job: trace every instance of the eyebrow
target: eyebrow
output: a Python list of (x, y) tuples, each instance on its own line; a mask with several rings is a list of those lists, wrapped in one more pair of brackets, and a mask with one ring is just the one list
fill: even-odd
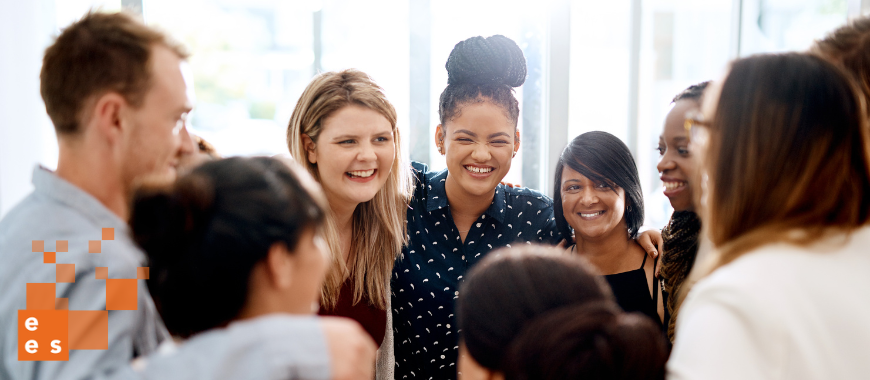
[[(454, 134), (462, 133), (467, 134), (473, 137), (479, 136), (475, 133), (471, 131), (464, 129), (460, 129), (455, 131), (454, 130)], [(490, 139), (500, 136), (504, 136), (505, 137), (510, 138), (510, 134), (503, 132), (498, 132), (491, 134), (487, 137)]]
[[(333, 138), (333, 141), (337, 141), (351, 139), (356, 139), (361, 137), (358, 135), (348, 134), (343, 135), (337, 136)], [(392, 131), (383, 131), (385, 132), (381, 132), (373, 134), (373, 136), (377, 137), (386, 136), (390, 136), (393, 134)]]

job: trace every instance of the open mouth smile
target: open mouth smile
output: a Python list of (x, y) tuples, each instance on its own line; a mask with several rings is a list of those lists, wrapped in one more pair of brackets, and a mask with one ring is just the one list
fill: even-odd
[(365, 179), (373, 177), (374, 173), (378, 170), (376, 169), (371, 169), (367, 170), (359, 170), (346, 172), (345, 174), (352, 179)]
[(582, 218), (580, 219), (589, 220), (595, 219), (598, 217), (604, 214), (606, 212), (603, 210), (601, 211), (589, 213), (578, 213), (578, 215)]

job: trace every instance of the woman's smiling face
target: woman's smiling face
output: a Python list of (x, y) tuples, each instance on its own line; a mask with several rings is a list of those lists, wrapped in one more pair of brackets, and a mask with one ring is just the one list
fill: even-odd
[(493, 191), (509, 171), (513, 154), (519, 147), (519, 134), (514, 124), (501, 107), (489, 101), (463, 105), (459, 113), (444, 125), (439, 125), (436, 131), (436, 144), (443, 148), (442, 153), (446, 155), (446, 161), (450, 177), (461, 190), (470, 195), (477, 196), (486, 195)]
[(669, 199), (673, 208), (677, 211), (694, 211), (691, 181), (697, 177), (696, 168), (696, 161), (692, 156), (689, 147), (689, 136), (684, 126), (687, 113), (700, 111), (700, 105), (696, 100), (684, 99), (676, 102), (666, 117), (658, 148), (661, 158), (657, 166), (658, 171), (662, 174), (661, 179), (665, 188), (664, 193)]
[(615, 233), (628, 234), (624, 217), (626, 206), (626, 198), (624, 190), (612, 184), (595, 182), (566, 165), (563, 169), (560, 192), (562, 200), (562, 210), (567, 223), (573, 228), (576, 240), (596, 241)]
[(371, 200), (384, 185), (388, 178), (395, 158), (396, 150), (392, 127), (389, 121), (377, 111), (357, 105), (349, 105), (340, 109), (324, 119), (321, 131), (315, 143), (305, 138), (309, 161), (317, 165), (319, 179), (330, 204), (337, 202), (354, 207), (358, 204)]

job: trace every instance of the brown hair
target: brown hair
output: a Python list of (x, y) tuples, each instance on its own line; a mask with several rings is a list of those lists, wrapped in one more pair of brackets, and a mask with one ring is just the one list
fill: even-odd
[(764, 244), (781, 241), (805, 246), (835, 232), (848, 232), (867, 223), (870, 215), (870, 169), (868, 165), (867, 132), (863, 101), (859, 91), (847, 75), (833, 65), (811, 54), (756, 55), (734, 62), (723, 84), (716, 112), (711, 124), (706, 166), (710, 178), (707, 209), (711, 241), (721, 249), (713, 270)]
[(151, 75), (149, 65), (152, 45), (164, 45), (182, 58), (188, 57), (185, 50), (162, 33), (147, 26), (127, 13), (111, 13), (89, 12), (83, 18), (67, 27), (46, 50), (40, 75), (41, 85), (40, 91), (48, 113), (59, 135), (73, 135), (79, 133), (79, 122), (89, 115), (83, 114), (85, 104), (101, 93), (111, 91), (116, 92), (134, 107), (140, 107), (151, 84)]
[(865, 95), (870, 95), (870, 17), (860, 17), (840, 27), (827, 35), (824, 39), (816, 41), (810, 49), (811, 52), (839, 66), (849, 72), (854, 76)]
[(395, 154), (389, 177), (383, 188), (379, 190), (373, 199), (358, 205), (352, 217), (352, 240), (348, 263), (346, 263), (341, 252), (339, 232), (331, 213), (328, 218), (325, 235), (331, 254), (331, 263), (322, 293), (322, 304), (332, 308), (337, 301), (344, 278), (349, 277), (353, 283), (354, 293), (354, 304), (361, 301), (364, 293), (371, 304), (385, 309), (388, 296), (387, 287), (395, 258), (406, 241), (405, 222), (408, 202), (411, 192), (408, 166), (402, 161), (401, 142), (397, 125), (397, 115), (393, 106), (387, 99), (382, 89), (366, 74), (353, 68), (339, 72), (329, 72), (318, 75), (305, 89), (294, 110), (287, 131), (287, 140), (291, 155), (320, 181), (316, 165), (309, 163), (302, 135), (307, 135), (316, 143), (322, 128), (323, 120), (345, 106), (356, 105), (377, 111), (389, 121), (394, 136)]

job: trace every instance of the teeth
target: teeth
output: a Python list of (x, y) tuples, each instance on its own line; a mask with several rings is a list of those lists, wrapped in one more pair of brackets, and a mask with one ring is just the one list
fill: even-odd
[(687, 184), (687, 182), (683, 181), (678, 181), (674, 182), (663, 182), (664, 186), (666, 190), (674, 190)]
[(373, 169), (369, 169), (371, 170), (367, 170), (351, 171), (347, 173), (353, 177), (357, 177), (364, 178), (369, 177), (373, 174), (375, 170)]
[(494, 170), (495, 169), (490, 167), (488, 168), (483, 168), (471, 166), (465, 166), (466, 169), (472, 172), (477, 173), (488, 173)]
[(603, 214), (604, 211), (599, 211), (599, 212), (588, 214), (580, 213), (581, 217), (585, 217), (589, 218), (590, 217), (594, 217)]

